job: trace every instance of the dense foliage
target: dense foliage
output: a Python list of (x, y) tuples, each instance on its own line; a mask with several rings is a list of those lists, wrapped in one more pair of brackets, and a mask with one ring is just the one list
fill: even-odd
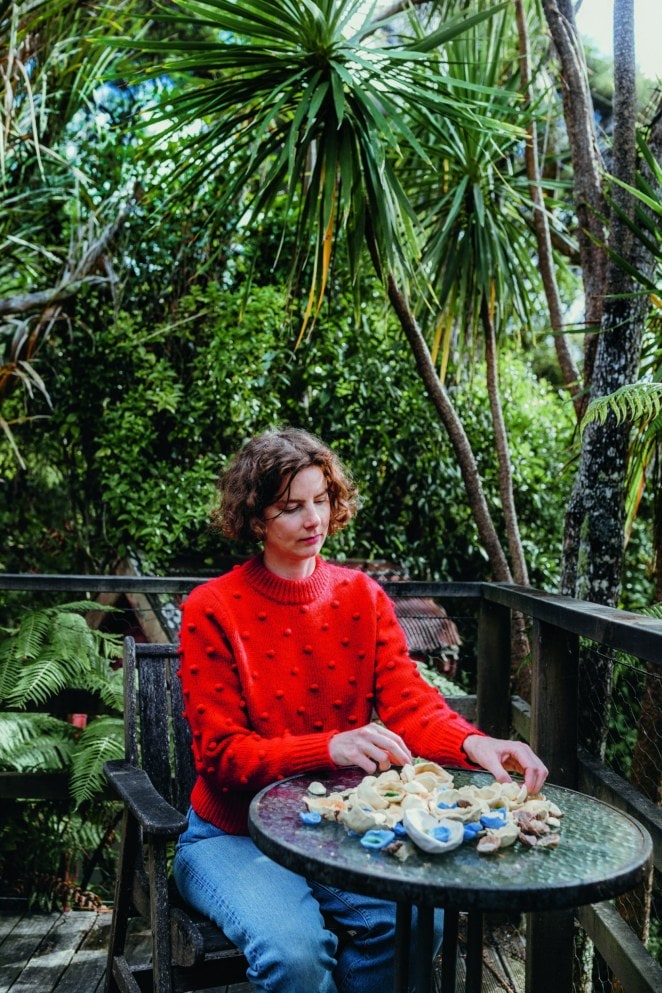
[[(414, 576), (471, 579), (485, 574), (452, 453), (415, 376), (411, 358), (378, 298), (363, 307), (360, 332), (354, 332), (351, 303), (339, 298), (322, 318), (313, 338), (294, 352), (292, 331), (286, 320), (285, 292), (273, 286), (255, 286), (245, 304), (241, 295), (211, 282), (182, 297), (167, 319), (149, 328), (127, 312), (89, 311), (96, 325), (48, 345), (49, 379), (54, 409), (45, 422), (24, 427), (18, 437), (31, 471), (10, 470), (15, 499), (8, 514), (20, 514), (21, 528), (11, 527), (3, 565), (6, 570), (68, 568), (108, 571), (130, 551), (142, 553), (157, 571), (166, 572), (183, 560), (210, 568), (220, 544), (206, 526), (217, 473), (226, 457), (252, 433), (280, 423), (298, 423), (331, 440), (354, 473), (363, 495), (363, 510), (347, 534), (337, 536), (332, 554), (392, 560)], [(559, 477), (572, 430), (570, 413), (553, 386), (537, 378), (525, 361), (512, 354), (503, 364), (503, 384), (515, 445), (518, 491), (534, 573), (540, 585), (554, 585), (564, 490), (559, 486), (558, 503), (551, 502), (545, 480)], [(489, 483), (495, 476), (490, 420), (478, 369), (470, 385), (453, 387)], [(48, 517), (26, 516), (35, 484)], [(548, 539), (539, 541), (542, 526)]]

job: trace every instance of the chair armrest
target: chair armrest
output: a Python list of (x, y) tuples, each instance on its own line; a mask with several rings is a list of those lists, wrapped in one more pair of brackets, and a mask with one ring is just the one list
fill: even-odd
[(187, 818), (171, 805), (157, 792), (145, 771), (123, 760), (113, 760), (105, 763), (104, 772), (111, 787), (123, 801), (146, 833), (162, 837), (177, 837), (187, 826)]

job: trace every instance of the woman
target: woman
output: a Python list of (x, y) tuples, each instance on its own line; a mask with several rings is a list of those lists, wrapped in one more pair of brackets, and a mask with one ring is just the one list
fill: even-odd
[[(216, 922), (247, 956), (247, 977), (260, 992), (285, 993), (380, 993), (392, 987), (395, 905), (307, 881), (260, 854), (247, 834), (247, 808), (256, 792), (275, 780), (301, 773), (356, 765), (368, 774), (409, 763), (415, 755), (454, 767), (484, 767), (500, 782), (509, 781), (508, 770), (522, 772), (530, 794), (540, 790), (548, 771), (526, 744), (487, 737), (453, 711), (423, 679), (408, 656), (404, 635), (384, 590), (364, 573), (330, 564), (319, 556), (325, 539), (347, 523), (356, 511), (356, 494), (350, 478), (330, 449), (309, 433), (292, 428), (256, 436), (235, 457), (221, 478), (218, 520), (226, 537), (260, 540), (263, 551), (236, 569), (195, 589), (185, 602), (181, 634), (181, 675), (198, 777), (192, 793), (188, 827), (178, 845), (174, 866), (175, 881), (186, 900)], [(324, 915), (345, 925), (355, 937), (339, 949), (334, 934), (324, 927)]]

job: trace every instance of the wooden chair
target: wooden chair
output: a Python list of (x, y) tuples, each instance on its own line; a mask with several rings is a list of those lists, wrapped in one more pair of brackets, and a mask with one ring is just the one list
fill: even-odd
[[(124, 652), (125, 759), (106, 763), (105, 772), (109, 783), (124, 805), (121, 842), (106, 978), (106, 993), (139, 993), (148, 989), (158, 993), (178, 993), (245, 981), (246, 960), (218, 927), (183, 903), (168, 875), (169, 846), (185, 828), (189, 796), (195, 778), (188, 725), (182, 715), (183, 703), (180, 681), (175, 675), (179, 662), (176, 645), (136, 644), (133, 638), (126, 638)], [(152, 954), (151, 967), (130, 963), (125, 952), (130, 918), (137, 916), (144, 918), (151, 928)]]

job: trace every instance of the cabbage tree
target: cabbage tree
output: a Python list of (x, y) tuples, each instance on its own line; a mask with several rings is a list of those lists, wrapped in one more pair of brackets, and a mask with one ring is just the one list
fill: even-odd
[[(273, 211), (283, 196), (296, 225), (296, 246), (291, 268), (293, 279), (308, 278), (308, 294), (300, 334), (308, 333), (322, 304), (335, 255), (341, 245), (346, 252), (353, 286), (359, 291), (361, 268), (367, 254), (379, 276), (413, 352), (419, 373), (453, 444), (478, 532), (496, 579), (511, 580), (511, 570), (488, 507), (471, 445), (436, 367), (412, 305), (412, 293), (424, 295), (429, 287), (421, 263), (425, 233), (414, 201), (399, 175), (402, 162), (417, 162), (420, 170), (434, 174), (441, 165), (420, 135), (445, 123), (466, 132), (488, 134), (497, 146), (503, 135), (522, 134), (515, 124), (511, 92), (495, 90), (475, 80), (454, 79), (440, 53), (453, 40), (507, 5), (497, 4), (475, 14), (447, 19), (422, 35), (402, 24), (402, 10), (390, 17), (379, 17), (376, 3), (330, 0), (176, 0), (156, 13), (161, 39), (135, 42), (129, 37), (118, 42), (158, 58), (148, 73), (186, 84), (148, 121), (162, 142), (177, 138), (177, 169), (191, 190), (212, 182), (218, 191), (217, 219), (234, 210), (248, 229)], [(489, 92), (491, 104), (479, 99)]]

